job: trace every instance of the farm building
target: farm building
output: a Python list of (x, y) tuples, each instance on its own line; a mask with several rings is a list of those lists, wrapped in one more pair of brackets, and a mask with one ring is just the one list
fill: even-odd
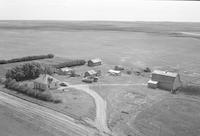
[(84, 77), (92, 76), (93, 77), (98, 76), (98, 73), (94, 70), (90, 70), (84, 73)]
[(63, 68), (60, 69), (64, 72), (68, 72), (72, 71), (72, 69), (67, 67)]
[(58, 80), (51, 76), (46, 74), (44, 74), (40, 75), (35, 81), (34, 79), (34, 89), (38, 89), (39, 90), (44, 91), (48, 89), (57, 89), (59, 84), (59, 80)]
[(90, 67), (94, 66), (97, 66), (102, 64), (102, 60), (98, 58), (94, 59), (92, 59), (88, 61), (88, 66), (92, 66)]
[(73, 69), (66, 67), (65, 68), (61, 68), (61, 72), (62, 71), (64, 75), (71, 74), (71, 73), (73, 70)]
[(180, 79), (180, 75), (177, 73), (170, 72), (158, 70), (156, 70), (152, 72), (151, 78), (148, 83), (148, 86), (152, 88), (158, 87), (159, 88), (167, 90), (176, 90), (181, 87), (182, 84)]
[(114, 76), (118, 76), (121, 75), (121, 71), (113, 70), (112, 69), (108, 71), (109, 74)]

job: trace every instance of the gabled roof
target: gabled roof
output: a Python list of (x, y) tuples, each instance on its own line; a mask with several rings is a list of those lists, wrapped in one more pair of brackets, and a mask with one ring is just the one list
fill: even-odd
[(55, 78), (47, 74), (41, 74), (38, 78), (34, 80), (34, 82), (46, 84), (48, 84), (48, 78), (52, 78), (54, 82), (57, 81), (55, 82), (60, 81)]
[(110, 73), (119, 74), (122, 72), (120, 71), (110, 69), (108, 72)]
[(103, 61), (99, 58), (95, 58), (95, 59), (88, 60), (94, 63), (100, 62)]
[(158, 70), (155, 70), (151, 73), (154, 74), (170, 77), (174, 77), (174, 78), (178, 76), (178, 73), (171, 72)]
[(93, 70), (88, 70), (90, 71), (86, 71), (91, 75), (97, 74), (97, 72)]
[(66, 67), (65, 68), (61, 68), (62, 71), (71, 71), (73, 69)]

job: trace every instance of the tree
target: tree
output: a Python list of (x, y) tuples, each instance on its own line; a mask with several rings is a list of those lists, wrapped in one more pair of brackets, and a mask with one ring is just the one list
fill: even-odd
[(39, 77), (40, 74), (47, 74), (52, 75), (54, 73), (54, 69), (51, 66), (47, 65), (42, 65), (39, 63), (31, 62), (33, 63), (26, 63), (22, 65), (17, 66), (7, 71), (6, 76), (6, 78), (16, 79), (14, 80), (18, 81), (22, 81), (27, 80), (34, 79), (38, 77)]

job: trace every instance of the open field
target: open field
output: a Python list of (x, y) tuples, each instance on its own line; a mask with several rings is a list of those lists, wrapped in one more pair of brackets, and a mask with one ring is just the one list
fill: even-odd
[[(141, 76), (122, 74), (122, 76), (114, 77), (108, 75), (106, 71), (117, 65), (122, 65), (134, 70), (143, 68), (148, 66), (152, 69), (167, 69), (181, 73), (181, 79), (186, 83), (191, 82), (196, 85), (200, 85), (200, 75), (199, 71), (200, 65), (200, 41), (198, 33), (200, 32), (200, 23), (174, 23), (162, 22), (158, 23), (150, 22), (68, 22), (52, 22), (10, 21), (2, 21), (0, 24), (0, 59), (6, 59), (30, 55), (36, 55), (52, 53), (60, 58), (40, 60), (41, 63), (57, 63), (67, 59), (87, 59), (99, 57), (103, 60), (103, 65), (98, 67), (90, 68), (86, 66), (75, 67), (74, 69), (80, 74), (90, 69), (101, 70), (103, 75), (97, 83), (90, 85), (89, 89), (96, 91), (107, 103), (107, 122), (109, 128), (120, 136), (133, 136), (137, 135), (156, 136), (161, 136), (188, 135), (197, 136), (200, 134), (199, 129), (199, 115), (196, 113), (200, 112), (199, 103), (193, 100), (199, 100), (199, 95), (194, 97), (193, 93), (188, 92), (189, 88), (174, 96), (167, 91), (157, 89), (153, 90), (148, 88), (144, 85), (149, 80), (149, 74), (145, 74)], [(92, 98), (81, 92), (68, 91), (69, 95), (63, 96), (66, 100), (70, 100), (68, 106), (75, 109), (70, 111), (73, 115), (84, 114), (94, 105), (89, 102)], [(69, 78), (62, 76), (55, 76), (59, 79), (73, 84), (83, 84), (80, 77)], [(7, 68), (15, 66), (20, 63), (0, 65), (0, 76), (4, 75)], [(84, 110), (76, 113), (81, 103), (87, 105)], [(80, 97), (80, 102), (75, 103), (76, 98)], [(88, 116), (95, 115), (93, 109)], [(195, 88), (195, 94), (200, 94), (198, 89)], [(183, 32), (186, 36), (181, 35)]]
[(36, 136), (54, 136), (54, 134), (44, 129), (39, 126), (39, 122), (33, 120), (30, 122), (31, 121), (26, 121), (24, 118), (20, 117), (20, 113), (18, 113), (15, 111), (9, 108), (7, 108), (7, 106), (0, 105), (0, 131), (2, 136)]

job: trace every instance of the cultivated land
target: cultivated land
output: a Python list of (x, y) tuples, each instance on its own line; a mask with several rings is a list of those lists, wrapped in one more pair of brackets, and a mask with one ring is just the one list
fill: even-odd
[[(53, 108), (67, 115), (78, 116), (84, 119), (88, 124), (93, 125), (102, 132), (112, 133), (113, 135), (126, 136), (142, 135), (149, 136), (185, 136), (189, 135), (196, 136), (200, 134), (199, 129), (200, 119), (199, 92), (200, 90), (198, 86), (200, 82), (199, 75), (200, 59), (199, 55), (200, 47), (199, 41), (200, 23), (173, 23), (163, 22), (159, 23), (147, 22), (149, 23), (141, 22), (56, 22), (40, 21), (36, 22), (28, 21), (2, 21), (0, 24), (0, 59), (6, 59), (30, 55), (44, 54), (51, 53), (55, 54), (59, 58), (52, 59), (38, 60), (42, 63), (54, 64), (60, 62), (66, 61), (66, 59), (87, 59), (99, 57), (103, 60), (103, 65), (98, 67), (90, 68), (86, 66), (75, 67), (74, 69), (81, 74), (87, 70), (93, 69), (98, 70), (102, 70), (102, 76), (97, 83), (87, 85), (81, 82), (81, 77), (68, 78), (63, 76), (55, 76), (60, 80), (69, 82), (71, 88), (66, 88), (66, 92), (53, 92), (57, 95), (63, 96), (66, 101), (66, 109), (58, 104)], [(106, 71), (119, 64), (134, 70), (140, 70), (147, 66), (153, 69), (168, 69), (179, 72), (184, 83), (192, 83), (192, 87), (186, 88), (174, 96), (167, 91), (157, 89), (155, 90), (147, 88), (146, 84), (149, 78), (149, 74), (144, 74), (141, 76), (122, 74), (122, 76), (114, 77), (108, 75)], [(20, 63), (11, 64), (0, 65), (0, 74), (2, 77), (7, 69)]]

